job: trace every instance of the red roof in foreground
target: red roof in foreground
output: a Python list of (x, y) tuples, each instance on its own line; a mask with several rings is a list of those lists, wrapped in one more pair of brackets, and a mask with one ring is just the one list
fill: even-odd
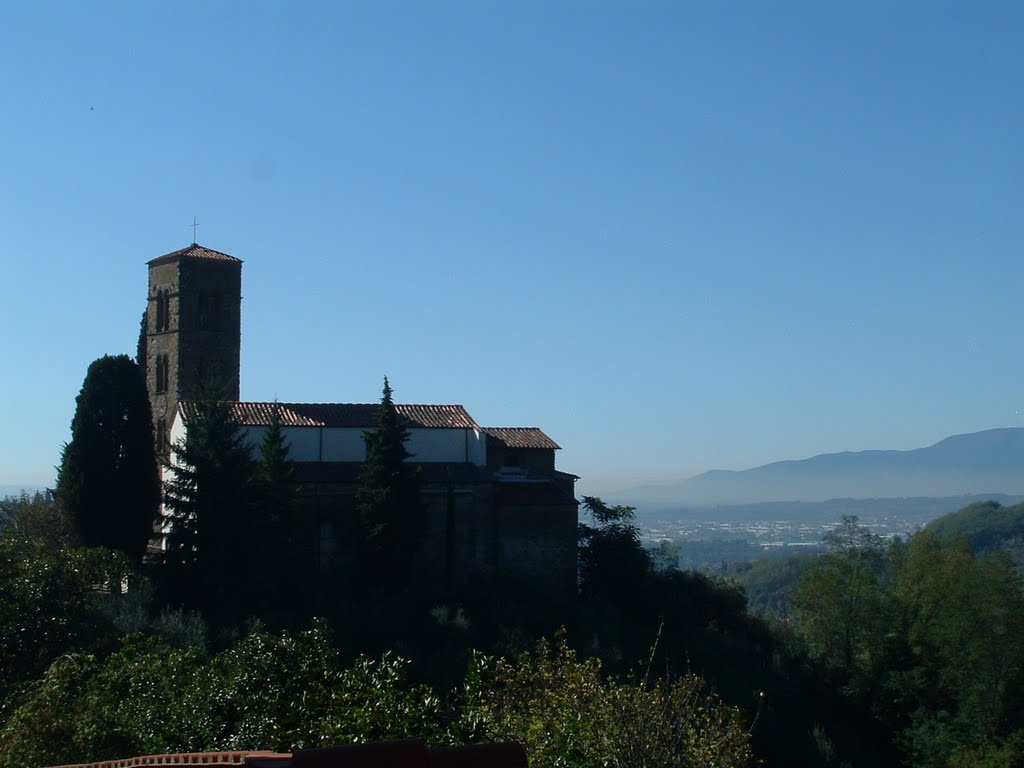
[(488, 427), (483, 430), (489, 437), (497, 439), (510, 448), (525, 448), (560, 449), (560, 446), (556, 443), (541, 430), (535, 427), (498, 428), (494, 427)]
[[(372, 428), (377, 425), (380, 404), (239, 402), (232, 405), (236, 422), (246, 426), (266, 426), (270, 424), (274, 408), (279, 408), (282, 426)], [(396, 404), (396, 410), (405, 421), (406, 426), (414, 428), (480, 429), (462, 405), (430, 405)], [(186, 422), (195, 408), (189, 403), (181, 403)]]
[(299, 750), (293, 753), (251, 752), (226, 752), (153, 755), (58, 767), (63, 768), (139, 768), (151, 766), (205, 766), (221, 768), (229, 766), (246, 766), (250, 768), (308, 768), (332, 766), (400, 766), (408, 768), (527, 768), (528, 763), (524, 748), (519, 743), (491, 743), (429, 748), (421, 739), (400, 739), (384, 742), (375, 742)]
[(154, 265), (172, 261), (178, 258), (184, 257), (241, 264), (242, 260), (224, 253), (207, 248), (196, 243), (194, 243), (187, 247), (170, 253), (168, 253), (149, 261), (147, 265)]
[(88, 763), (59, 766), (55, 768), (142, 768), (150, 766), (207, 766), (211, 768), (222, 768), (226, 766), (281, 766), (285, 768), (292, 765), (292, 754), (263, 751), (226, 751), (220, 752), (150, 755)]

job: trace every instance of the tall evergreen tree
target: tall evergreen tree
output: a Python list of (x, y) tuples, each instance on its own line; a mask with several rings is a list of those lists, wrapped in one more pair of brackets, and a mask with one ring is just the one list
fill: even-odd
[(101, 357), (90, 365), (76, 403), (71, 440), (64, 448), (57, 478), (57, 497), (72, 520), (78, 538), (85, 546), (105, 546), (120, 550), (137, 562), (141, 560), (152, 534), (159, 508), (160, 488), (150, 406), (142, 372), (138, 365), (126, 355)]
[(259, 457), (256, 469), (256, 481), (261, 504), (266, 511), (267, 525), (280, 528), (283, 521), (294, 508), (296, 501), (295, 469), (283, 431), (280, 405), (275, 402), (272, 409), (270, 422), (264, 433), (259, 449)]
[(392, 390), (386, 376), (375, 430), (364, 432), (366, 458), (362, 468), (356, 502), (363, 537), (358, 554), (362, 572), (369, 587), (384, 590), (400, 589), (408, 584), (412, 565), (426, 522), (419, 498), (420, 483), (417, 468), (405, 461), (414, 456), (405, 448), (410, 434), (392, 399)]
[(148, 348), (147, 335), (147, 327), (148, 311), (143, 311), (140, 322), (139, 336), (137, 341), (136, 362), (145, 375)]
[(313, 544), (317, 532), (312, 530), (310, 517), (300, 508), (294, 466), (283, 430), (280, 404), (274, 403), (270, 423), (264, 432), (255, 469), (255, 494), (248, 527), (250, 548), (260, 566), (250, 583), (254, 599), (263, 614), (278, 618), (291, 617), (304, 620), (308, 605), (314, 561)]
[(208, 610), (214, 608), (230, 614), (244, 608), (238, 602), (245, 593), (246, 569), (241, 565), (249, 561), (245, 546), (250, 540), (249, 531), (254, 465), (249, 446), (221, 387), (207, 383), (200, 386), (193, 399), (183, 405), (187, 429), (185, 439), (172, 447), (171, 477), (166, 487), (165, 507), (169, 525), (166, 541), (163, 581), (169, 599), (182, 604)]

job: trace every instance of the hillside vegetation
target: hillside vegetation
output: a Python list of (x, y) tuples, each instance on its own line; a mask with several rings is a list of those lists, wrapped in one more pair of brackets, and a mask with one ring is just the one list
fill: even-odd
[(960, 536), (966, 537), (974, 551), (982, 553), (1004, 550), (1019, 565), (1024, 564), (1024, 503), (1006, 507), (993, 500), (970, 505), (954, 513), (935, 520), (927, 526), (927, 530), (944, 539), (953, 539)]
[[(148, 569), (109, 549), (75, 547), (60, 505), (45, 495), (9, 500), (0, 505), (0, 592), (0, 766), (35, 766), (123, 757), (149, 752), (258, 748), (289, 748), (414, 735), (439, 744), (491, 739), (521, 740), (535, 765), (589, 768), (608, 766), (854, 766), (901, 765), (913, 768), (1005, 767), (1024, 763), (1024, 592), (1020, 578), (992, 544), (1014, 540), (1019, 509), (976, 504), (905, 541), (884, 541), (849, 517), (827, 537), (828, 552), (755, 566), (780, 622), (751, 611), (743, 589), (718, 578), (669, 566), (642, 547), (632, 509), (585, 498), (590, 520), (580, 527), (578, 602), (556, 613), (546, 606), (536, 584), (492, 584), (456, 603), (437, 603), (411, 586), (395, 592), (348, 593), (318, 620), (297, 600), (287, 629), (271, 629), (210, 602), (200, 613), (169, 603), (150, 587)], [(976, 553), (962, 529), (987, 549)], [(280, 605), (263, 620), (280, 618)]]

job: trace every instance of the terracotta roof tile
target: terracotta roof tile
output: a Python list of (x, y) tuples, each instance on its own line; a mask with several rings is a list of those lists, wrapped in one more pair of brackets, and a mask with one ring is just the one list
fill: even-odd
[(224, 253), (207, 248), (196, 243), (194, 243), (187, 247), (170, 253), (168, 253), (149, 261), (147, 265), (154, 265), (172, 261), (175, 259), (184, 257), (215, 261), (221, 261), (241, 264), (242, 260)]
[(483, 430), (489, 437), (500, 441), (510, 448), (560, 449), (560, 446), (556, 443), (541, 430), (535, 427), (497, 428), (489, 427)]
[[(270, 423), (275, 405), (280, 408), (282, 425), (288, 426), (372, 428), (376, 426), (379, 404), (308, 403), (237, 402), (232, 404), (236, 421), (246, 426), (264, 426)], [(418, 428), (480, 429), (462, 405), (430, 405), (396, 404), (397, 411), (406, 421), (406, 426)], [(186, 422), (194, 412), (194, 406), (186, 402), (181, 405)]]

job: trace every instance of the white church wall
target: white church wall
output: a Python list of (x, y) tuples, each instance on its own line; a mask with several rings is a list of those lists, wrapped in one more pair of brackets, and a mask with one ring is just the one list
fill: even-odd
[[(361, 462), (365, 460), (364, 428), (308, 427), (283, 427), (282, 432), (289, 447), (291, 459), (301, 462)], [(481, 466), (486, 466), (486, 434), (473, 430), (432, 428), (428, 429), (411, 429), (407, 449), (415, 456), (411, 461), (427, 463), (471, 463)], [(266, 428), (261, 426), (246, 426), (241, 429), (255, 459)], [(172, 440), (184, 439), (184, 424), (177, 418), (172, 426), (171, 433)]]
[(469, 444), (469, 454), (468, 461), (478, 466), (486, 466), (487, 462), (487, 448), (486, 441), (487, 437), (484, 432), (475, 430), (468, 432)]
[(321, 460), (331, 462), (362, 462), (365, 458), (365, 445), (363, 437), (364, 429), (360, 428), (338, 428), (328, 427), (322, 429), (322, 453)]
[[(310, 462), (319, 461), (319, 429), (304, 427), (282, 427), (282, 434), (289, 449), (290, 458), (295, 461)], [(242, 430), (254, 456), (258, 456), (259, 447), (263, 439), (266, 427), (262, 426), (244, 426)]]
[[(186, 432), (186, 428), (183, 420), (181, 416), (181, 412), (179, 409), (175, 414), (169, 432), (169, 440), (171, 446), (176, 446), (184, 442)], [(176, 453), (172, 450), (170, 456), (171, 463), (176, 463)]]
[(314, 429), (302, 427), (286, 427), (281, 430), (288, 443), (291, 457), (294, 461), (315, 461), (319, 459), (320, 448), (319, 429)]
[(460, 429), (410, 429), (410, 438), (406, 445), (408, 451), (414, 455), (413, 461), (427, 463), (462, 463), (467, 462), (468, 440), (467, 436), (472, 434), (470, 430)]

